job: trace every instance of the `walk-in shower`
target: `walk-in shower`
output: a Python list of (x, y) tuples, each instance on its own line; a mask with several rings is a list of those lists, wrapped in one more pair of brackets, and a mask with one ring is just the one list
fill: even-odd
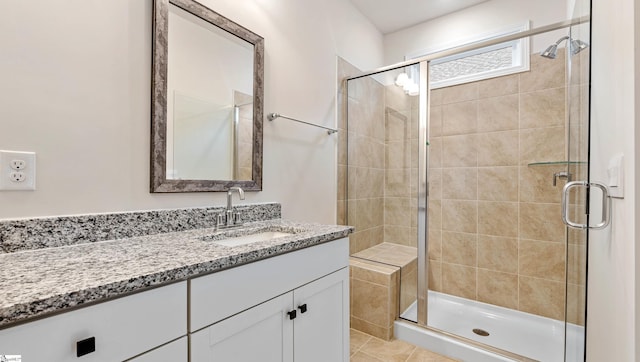
[[(433, 72), (440, 58), (461, 59), (454, 49), (363, 75), (348, 77), (341, 94), (342, 110), (340, 128), (338, 221), (357, 227), (351, 239), (352, 271), (351, 327), (386, 339), (394, 336), (464, 361), (583, 361), (586, 294), (586, 232), (566, 228), (560, 215), (562, 186), (569, 180), (588, 180), (589, 39), (588, 26), (578, 20), (531, 31), (520, 37), (533, 49), (524, 62), (528, 69), (483, 79), (473, 78), (453, 84), (433, 81), (443, 77)], [(472, 53), (475, 68), (479, 59), (514, 55), (516, 36), (500, 40), (461, 49)], [(586, 196), (573, 191), (569, 208), (574, 220), (584, 219)], [(344, 61), (339, 64), (341, 74), (359, 74), (357, 70)], [(452, 70), (465, 68), (466, 64), (452, 64), (445, 72), (455, 79)], [(418, 85), (419, 91), (405, 87), (407, 79)], [(561, 40), (545, 51), (544, 47), (559, 36)], [(510, 61), (490, 61), (495, 66)]]

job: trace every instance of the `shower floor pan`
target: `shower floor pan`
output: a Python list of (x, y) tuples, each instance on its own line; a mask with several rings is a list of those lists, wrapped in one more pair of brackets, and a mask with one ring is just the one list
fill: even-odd
[[(428, 310), (428, 326), (535, 360), (549, 362), (564, 361), (565, 328), (564, 323), (556, 320), (436, 292), (429, 291)], [(411, 323), (401, 320), (395, 322), (395, 333), (397, 338), (454, 358), (474, 362), (512, 361), (512, 360), (461, 342), (448, 336), (418, 327)], [(567, 323), (567, 362), (583, 361), (583, 327)], [(400, 317), (415, 322), (417, 314), (415, 302)]]

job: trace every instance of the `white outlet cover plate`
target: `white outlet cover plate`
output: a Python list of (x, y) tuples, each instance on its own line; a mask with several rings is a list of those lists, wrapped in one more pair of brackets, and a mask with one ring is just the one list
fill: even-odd
[[(10, 151), (0, 150), (0, 190), (25, 190), (27, 191), (36, 189), (36, 153), (32, 152)], [(25, 181), (19, 182), (10, 181), (10, 174), (16, 171), (11, 166), (11, 162), (14, 160), (24, 160), (26, 164), (25, 168), (19, 171), (24, 173), (26, 177)]]

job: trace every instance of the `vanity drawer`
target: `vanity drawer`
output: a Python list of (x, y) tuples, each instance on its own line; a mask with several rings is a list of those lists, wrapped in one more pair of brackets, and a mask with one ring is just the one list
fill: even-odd
[(348, 266), (349, 252), (349, 246), (348, 237), (267, 259), (258, 261), (202, 277), (191, 279), (190, 284), (190, 332), (196, 331), (298, 287)]
[[(108, 361), (120, 361), (135, 356), (186, 334), (187, 325), (186, 282), (182, 282), (102, 303), (6, 329), (0, 331), (0, 354), (22, 355), (23, 361), (81, 361), (85, 362)], [(96, 350), (80, 357), (78, 345), (79, 341), (86, 341), (82, 344), (88, 352), (93, 345)]]

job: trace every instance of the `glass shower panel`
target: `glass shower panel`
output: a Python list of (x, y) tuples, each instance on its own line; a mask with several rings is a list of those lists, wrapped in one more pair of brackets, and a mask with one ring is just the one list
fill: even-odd
[[(589, 115), (590, 105), (589, 95), (590, 73), (590, 48), (586, 47), (573, 56), (569, 57), (567, 62), (569, 91), (568, 96), (568, 138), (569, 172), (572, 176), (572, 180), (588, 181), (589, 149)], [(584, 230), (569, 228), (567, 235), (567, 265), (566, 314), (567, 325), (566, 342), (566, 361), (584, 361), (585, 337), (587, 262), (587, 241), (588, 233)], [(569, 218), (581, 223), (586, 223), (586, 207), (587, 201), (586, 188), (575, 188), (570, 195)], [(570, 38), (590, 44), (590, 26), (589, 22), (570, 27)]]
[[(419, 71), (417, 65), (395, 69), (364, 77), (347, 80), (347, 120), (346, 129), (347, 141), (346, 188), (346, 223), (355, 226), (355, 231), (350, 237), (351, 266), (352, 274), (352, 327), (385, 339), (393, 336), (393, 324), (401, 312), (410, 308), (417, 298), (418, 172), (419, 144)], [(370, 305), (375, 305), (378, 312), (370, 310)]]
[[(429, 90), (429, 156), (427, 174), (429, 189), (427, 210), (428, 278), (427, 326), (517, 355), (544, 361), (563, 361), (565, 356), (565, 338), (577, 341), (584, 333), (584, 277), (586, 261), (583, 233), (567, 230), (561, 219), (561, 189), (569, 179), (586, 179), (588, 131), (588, 78), (573, 76), (577, 72), (588, 73), (588, 53), (567, 48), (569, 28), (531, 37), (530, 70), (521, 73)], [(572, 212), (584, 215), (584, 195), (572, 195)], [(547, 47), (559, 42), (556, 57), (541, 56)], [(574, 354), (567, 361), (581, 360)]]

